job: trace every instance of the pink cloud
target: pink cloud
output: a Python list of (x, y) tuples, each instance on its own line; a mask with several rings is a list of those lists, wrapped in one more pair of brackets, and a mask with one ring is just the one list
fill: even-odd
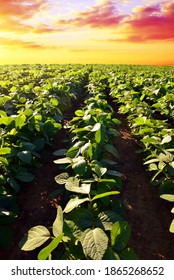
[(118, 25), (125, 16), (126, 15), (121, 15), (119, 14), (113, 1), (107, 1), (107, 2), (97, 6), (93, 6), (88, 10), (87, 11), (78, 13), (76, 17), (68, 20), (60, 20), (56, 23), (59, 25), (70, 25), (79, 27), (84, 26), (89, 26), (94, 28), (113, 27)]
[(166, 40), (174, 40), (174, 1), (171, 2), (173, 3), (163, 3), (163, 5), (158, 4), (145, 7), (142, 7), (135, 11), (131, 16), (127, 18), (123, 23), (127, 25), (128, 35), (128, 41), (137, 42), (145, 41)]

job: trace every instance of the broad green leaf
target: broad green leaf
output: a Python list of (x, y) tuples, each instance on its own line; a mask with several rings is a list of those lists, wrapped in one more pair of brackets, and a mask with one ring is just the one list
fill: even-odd
[(101, 260), (103, 257), (107, 249), (108, 245), (108, 238), (106, 234), (103, 230), (99, 228), (94, 228), (96, 229), (89, 229), (85, 230), (81, 237), (81, 242), (84, 253), (87, 256), (94, 260)]
[(131, 231), (130, 227), (126, 221), (117, 221), (113, 226), (111, 232), (111, 245), (116, 251), (120, 251), (124, 249), (126, 246), (130, 237)]
[(80, 152), (80, 148), (78, 146), (74, 146), (72, 147), (67, 151), (66, 156), (67, 157), (72, 158), (77, 157)]
[(19, 185), (16, 181), (16, 180), (12, 178), (8, 178), (7, 181), (13, 189), (17, 192), (20, 190), (20, 186)]
[(68, 191), (77, 192), (75, 193), (89, 194), (90, 190), (90, 186), (92, 185), (88, 184), (81, 184), (80, 186), (80, 180), (75, 177), (72, 177), (68, 178), (66, 182), (65, 187)]
[(101, 126), (101, 124), (100, 123), (96, 123), (91, 130), (91, 132), (95, 132), (99, 130), (100, 130)]
[(91, 170), (94, 170), (98, 177), (100, 178), (107, 172), (107, 168), (101, 167), (97, 164), (95, 164), (94, 168)]
[(87, 143), (81, 147), (80, 152), (83, 154), (88, 150), (91, 145), (91, 143), (89, 142)]
[(63, 212), (67, 213), (71, 211), (78, 206), (83, 203), (87, 201), (91, 201), (90, 200), (87, 196), (87, 198), (80, 199), (76, 196), (75, 198), (70, 199), (70, 200), (67, 204)]
[(82, 157), (77, 157), (76, 160), (72, 161), (75, 163), (72, 165), (72, 167), (75, 171), (76, 173), (81, 175), (84, 174), (86, 167), (86, 162), (84, 158)]
[(17, 153), (17, 157), (23, 162), (27, 164), (30, 164), (32, 160), (32, 156), (31, 152), (26, 150), (27, 151), (21, 151)]
[(75, 113), (75, 115), (79, 117), (83, 117), (84, 116), (84, 112), (81, 110), (76, 110)]
[(55, 220), (53, 224), (53, 235), (56, 237), (63, 233), (63, 214), (61, 206), (58, 206), (57, 211), (57, 215)]
[(65, 172), (63, 173), (62, 173), (56, 176), (55, 179), (56, 183), (60, 184), (61, 185), (65, 184), (68, 178), (69, 178), (69, 174)]
[(0, 148), (0, 155), (2, 155), (9, 154), (11, 151), (12, 150), (8, 147), (3, 147), (5, 148)]
[(34, 250), (36, 248), (40, 246), (46, 242), (51, 236), (50, 237), (50, 233), (46, 227), (42, 226), (39, 225), (32, 228), (28, 231), (27, 240), (23, 246), (22, 246), (21, 250), (28, 251)]
[(105, 210), (107, 211), (100, 212), (95, 222), (96, 226), (101, 228), (105, 230), (105, 231), (110, 230), (112, 229), (113, 225), (116, 221), (121, 221), (122, 219), (120, 215), (119, 215), (115, 212), (109, 210)]
[(51, 98), (50, 101), (51, 105), (56, 106), (58, 106), (58, 100), (55, 98)]
[(67, 151), (67, 149), (58, 149), (60, 150), (56, 150), (54, 153), (53, 151), (53, 155), (58, 156), (65, 156)]
[(34, 180), (34, 175), (28, 172), (19, 172), (18, 174), (17, 172), (16, 178), (23, 182), (32, 182), (30, 181)]
[(164, 137), (160, 144), (162, 145), (166, 143), (169, 143), (172, 139), (170, 135), (168, 135)]
[(159, 196), (161, 197), (160, 198), (164, 199), (170, 202), (174, 202), (174, 195), (172, 194), (163, 194)]
[(23, 127), (26, 121), (26, 116), (23, 114), (19, 116), (15, 119), (15, 127), (20, 129), (21, 128)]
[(94, 218), (92, 213), (91, 210), (90, 210), (86, 208), (77, 208), (75, 209), (68, 214), (68, 219), (74, 222), (79, 227), (83, 229), (86, 229), (92, 226), (94, 221)]
[(41, 250), (38, 255), (38, 260), (46, 260), (50, 255), (53, 250), (56, 249), (56, 248), (61, 241), (62, 241), (63, 235), (64, 234), (60, 234), (60, 235), (56, 237), (56, 238), (52, 240), (50, 244)]
[(107, 151), (117, 158), (121, 157), (120, 156), (116, 148), (111, 144), (106, 144), (104, 147), (106, 150)]
[(106, 197), (112, 195), (116, 195), (120, 193), (121, 192), (115, 191), (109, 191), (111, 192), (107, 192), (99, 194), (93, 197), (92, 200), (93, 201), (100, 198)]

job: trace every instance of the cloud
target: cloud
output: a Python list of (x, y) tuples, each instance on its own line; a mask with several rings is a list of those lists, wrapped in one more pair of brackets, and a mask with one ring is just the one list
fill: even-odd
[(0, 15), (3, 16), (13, 17), (15, 20), (15, 17), (19, 17), (22, 19), (26, 19), (32, 17), (33, 14), (39, 10), (40, 10), (43, 5), (48, 1), (44, 0), (26, 0), (28, 1), (20, 0), (6, 0), (4, 1), (0, 1)]
[(47, 0), (35, 0), (37, 1), (31, 0), (26, 0), (28, 1), (22, 0), (8, 0), (4, 1), (0, 1), (0, 27), (1, 31), (6, 32), (12, 32), (23, 33), (28, 32), (33, 29), (33, 26), (27, 23), (27, 20), (32, 19), (34, 16), (36, 14), (44, 8), (45, 10), (47, 5), (48, 5)]
[(7, 46), (8, 48), (10, 47), (27, 48), (32, 49), (30, 48), (35, 49), (44, 49), (45, 47), (45, 46), (34, 42), (30, 42), (29, 40), (29, 42), (15, 39), (5, 38), (0, 38), (0, 45), (3, 46)]
[(127, 40), (132, 42), (136, 42), (164, 40), (174, 40), (174, 1), (168, 3), (164, 2), (160, 4), (156, 4), (145, 6), (139, 6), (134, 9), (132, 14), (124, 20), (125, 31), (127, 30)]
[(117, 26), (122, 20), (125, 16), (126, 15), (120, 15), (113, 1), (109, 0), (111, 1), (97, 1), (97, 5), (91, 7), (87, 10), (83, 12), (79, 12), (75, 17), (67, 20), (60, 20), (56, 23), (60, 26), (84, 27), (86, 26), (94, 28), (104, 28)]

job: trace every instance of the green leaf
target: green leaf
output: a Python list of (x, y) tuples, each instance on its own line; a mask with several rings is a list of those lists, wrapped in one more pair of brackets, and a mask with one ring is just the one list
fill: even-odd
[(95, 132), (99, 130), (100, 130), (101, 126), (101, 124), (100, 123), (96, 123), (91, 130), (91, 132)]
[(111, 192), (107, 192), (99, 194), (93, 197), (92, 200), (93, 201), (100, 198), (106, 197), (112, 195), (116, 195), (120, 193), (121, 192), (115, 191), (109, 191)]
[(113, 248), (117, 251), (119, 251), (123, 250), (126, 246), (130, 237), (131, 231), (130, 227), (126, 221), (117, 221), (113, 226), (111, 232), (111, 244)]
[(92, 213), (91, 210), (90, 210), (86, 208), (77, 208), (75, 209), (68, 214), (68, 220), (70, 220), (74, 222), (79, 228), (86, 229), (92, 226), (93, 224), (93, 222), (94, 218)]
[(23, 162), (27, 164), (30, 164), (32, 160), (32, 156), (31, 152), (26, 150), (27, 151), (21, 151), (17, 153), (17, 157)]
[(51, 105), (56, 106), (58, 106), (58, 100), (55, 98), (51, 98), (50, 101)]
[(79, 199), (76, 195), (76, 197), (71, 199), (70, 200), (67, 204), (63, 212), (67, 213), (73, 210), (74, 208), (87, 201), (90, 201), (90, 199), (88, 198)]
[(69, 174), (65, 172), (63, 173), (62, 173), (56, 176), (55, 179), (56, 183), (60, 184), (61, 185), (65, 184), (68, 178), (69, 178)]
[(170, 135), (168, 135), (164, 137), (160, 144), (162, 145), (166, 143), (169, 143), (172, 139)]
[(112, 248), (108, 247), (102, 259), (105, 260), (120, 260), (120, 257), (119, 256)]
[(170, 226), (169, 231), (172, 233), (174, 233), (174, 218)]
[(76, 110), (75, 113), (75, 115), (79, 117), (83, 117), (84, 116), (84, 112), (81, 110)]
[(123, 250), (120, 254), (121, 259), (126, 260), (138, 260), (139, 259), (137, 255), (136, 254), (133, 249), (129, 248), (127, 248)]
[(90, 190), (90, 186), (92, 185), (88, 184), (81, 184), (81, 186), (78, 184), (80, 184), (80, 180), (75, 177), (70, 177), (66, 182), (65, 187), (68, 191), (77, 192), (75, 193), (89, 194)]
[(44, 243), (51, 237), (50, 234), (50, 233), (46, 227), (42, 226), (39, 225), (32, 228), (28, 231), (27, 240), (23, 246), (22, 246), (21, 250), (28, 251), (34, 250), (36, 248), (40, 246)]
[(115, 212), (108, 210), (104, 211), (99, 213), (97, 218), (95, 222), (96, 226), (101, 228), (105, 230), (105, 231), (110, 230), (112, 229), (113, 225), (116, 221), (118, 221), (122, 220), (121, 216), (119, 215)]
[(55, 220), (53, 224), (53, 235), (56, 237), (63, 233), (63, 212), (61, 206), (58, 206), (57, 211), (57, 215)]
[(174, 195), (170, 194), (164, 194), (160, 195), (160, 198), (164, 199), (170, 202), (174, 202)]
[(64, 158), (63, 158), (55, 160), (54, 161), (55, 164), (65, 164), (73, 162), (72, 161), (72, 159), (66, 157)]
[(16, 181), (16, 180), (12, 178), (8, 178), (7, 181), (13, 189), (17, 192), (20, 190), (20, 186), (19, 185)]
[(2, 155), (9, 154), (11, 151), (12, 150), (8, 147), (3, 147), (5, 148), (0, 148), (0, 155)]
[(119, 177), (123, 177), (123, 174), (117, 171), (113, 170), (107, 170), (107, 174), (113, 176)]
[(22, 128), (24, 125), (26, 121), (26, 116), (23, 114), (19, 116), (15, 119), (15, 127), (18, 129)]
[(87, 256), (94, 260), (101, 260), (106, 251), (108, 244), (108, 238), (104, 231), (103, 230), (99, 228), (94, 228), (96, 229), (89, 229), (85, 230), (81, 237), (81, 242), (84, 253)]
[(96, 131), (95, 135), (95, 139), (96, 143), (100, 144), (101, 143), (102, 135), (102, 130), (100, 129)]
[(106, 150), (107, 151), (117, 158), (121, 157), (120, 156), (116, 148), (111, 144), (106, 144), (104, 147)]
[(78, 146), (74, 146), (72, 147), (67, 151), (66, 156), (66, 157), (73, 158), (77, 156), (78, 156), (79, 152), (80, 154), (80, 148)]
[(54, 150), (53, 155), (58, 156), (65, 156), (67, 151), (67, 149), (60, 149), (55, 151)]
[(38, 260), (45, 260), (49, 257), (51, 253), (58, 245), (62, 240), (63, 236), (63, 234), (60, 234), (60, 235), (56, 237), (56, 238), (52, 240), (50, 244), (41, 250), (38, 255)]
[(17, 172), (16, 178), (23, 182), (32, 182), (30, 181), (34, 180), (34, 175), (28, 172), (19, 172), (18, 174)]
[(86, 166), (86, 162), (84, 158), (82, 157), (77, 157), (74, 161), (73, 159), (74, 165), (73, 163), (72, 167), (75, 171), (76, 173), (81, 175), (85, 173)]

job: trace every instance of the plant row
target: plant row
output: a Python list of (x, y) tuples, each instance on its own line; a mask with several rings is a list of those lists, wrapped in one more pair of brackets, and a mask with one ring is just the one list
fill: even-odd
[(136, 259), (137, 257), (133, 250), (127, 246), (131, 232), (130, 227), (127, 222), (123, 220), (123, 204), (120, 195), (122, 187), (122, 175), (116, 168), (119, 155), (117, 150), (113, 144), (113, 138), (117, 137), (120, 133), (114, 127), (120, 123), (117, 119), (113, 118), (113, 110), (106, 100), (106, 95), (103, 90), (104, 82), (103, 78), (97, 80), (94, 73), (89, 74), (88, 95), (83, 108), (76, 111), (75, 116), (66, 126), (70, 134), (70, 145), (65, 149), (55, 151), (54, 154), (60, 158), (54, 161), (59, 167), (63, 171), (55, 177), (58, 187), (62, 192), (64, 196), (63, 202), (58, 206), (56, 218), (50, 230), (41, 225), (36, 226), (30, 229), (25, 237), (20, 244), (22, 250), (27, 251), (33, 250), (41, 246), (42, 247), (38, 255), (38, 260), (53, 259), (58, 259), (77, 260), (90, 259), (94, 260), (109, 259), (115, 260), (122, 259)]
[[(46, 72), (45, 66), (39, 66), (30, 68), (25, 66), (17, 67), (12, 66), (6, 67), (1, 67), (0, 77), (4, 79), (0, 83), (0, 175), (0, 234), (2, 245), (9, 245), (11, 241), (12, 237), (11, 231), (8, 227), (17, 216), (19, 211), (16, 201), (18, 193), (22, 185), (32, 181), (34, 179), (35, 169), (39, 167), (39, 163), (43, 150), (46, 145), (51, 145), (55, 135), (62, 128), (62, 120), (64, 119), (66, 111), (71, 109), (74, 101), (77, 99), (87, 81), (89, 69), (83, 68), (75, 72), (70, 68), (62, 74), (55, 73), (58, 76), (54, 76), (54, 67), (50, 67), (51, 71)], [(44, 71), (46, 74), (48, 79), (43, 79)], [(34, 79), (30, 79), (33, 73)]]
[[(174, 136), (173, 119), (174, 97), (174, 83), (172, 71), (172, 68), (149, 67), (145, 68), (138, 67), (133, 69), (131, 68), (123, 69), (122, 73), (117, 73), (114, 69), (109, 79), (110, 90), (110, 95), (119, 106), (119, 111), (127, 116), (132, 132), (141, 141), (141, 149), (145, 155), (145, 159), (144, 163), (149, 171), (153, 172), (152, 181), (151, 179), (152, 184), (159, 187), (159, 191), (160, 197), (174, 203)], [(170, 227), (170, 231), (174, 233), (174, 220)], [(171, 211), (174, 212), (174, 207)]]

